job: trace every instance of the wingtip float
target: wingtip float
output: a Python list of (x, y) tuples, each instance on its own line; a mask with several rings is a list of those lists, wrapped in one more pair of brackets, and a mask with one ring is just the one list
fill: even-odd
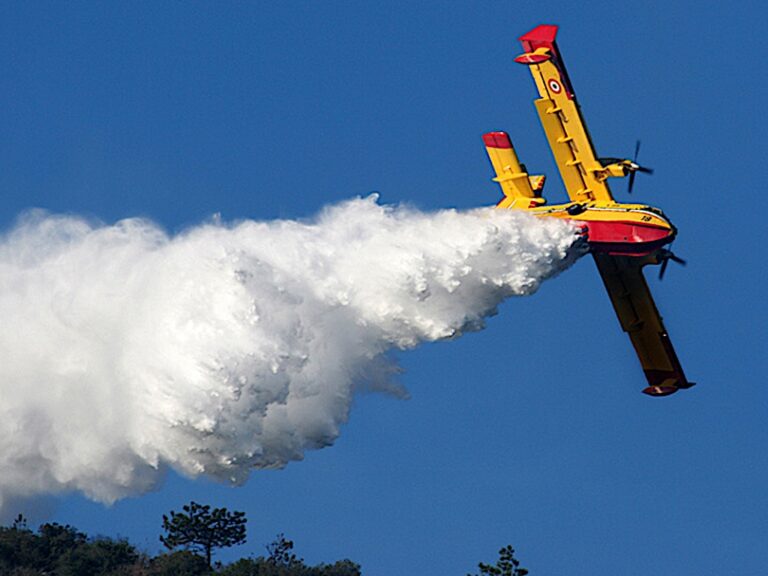
[(674, 239), (678, 231), (660, 209), (643, 204), (618, 203), (614, 200), (607, 181), (611, 177), (629, 177), (631, 187), (636, 172), (652, 172), (636, 163), (638, 144), (634, 159), (598, 158), (588, 132), (556, 42), (557, 26), (541, 25), (520, 37), (524, 52), (514, 60), (530, 69), (540, 96), (534, 103), (570, 200), (566, 204), (548, 205), (542, 194), (545, 179), (544, 175), (529, 175), (519, 160), (508, 134), (500, 131), (486, 133), (483, 137), (487, 152), (504, 196), (497, 207), (527, 211), (537, 216), (559, 218), (575, 222), (583, 228), (590, 248), (623, 330), (628, 333), (649, 383), (643, 392), (652, 396), (666, 396), (695, 385), (686, 378), (662, 321), (642, 272), (645, 265), (661, 265), (662, 272), (670, 259), (681, 262), (667, 247)]

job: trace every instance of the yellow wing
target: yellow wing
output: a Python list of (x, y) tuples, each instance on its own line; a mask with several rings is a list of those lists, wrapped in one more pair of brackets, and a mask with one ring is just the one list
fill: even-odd
[(581, 202), (614, 200), (605, 179), (610, 175), (598, 160), (583, 119), (564, 65), (555, 42), (557, 26), (542, 25), (520, 37), (525, 53), (514, 60), (529, 67), (540, 95), (539, 99), (535, 100), (535, 105), (568, 194), (572, 201)]
[(664, 396), (695, 385), (687, 380), (667, 333), (643, 275), (641, 259), (637, 258), (595, 253), (594, 257), (598, 268), (622, 327), (629, 335), (645, 374), (649, 385), (643, 392), (656, 396)]

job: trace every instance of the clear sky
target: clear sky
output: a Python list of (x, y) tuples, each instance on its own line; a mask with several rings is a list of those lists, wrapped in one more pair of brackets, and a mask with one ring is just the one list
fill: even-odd
[[(644, 379), (590, 259), (585, 259), (532, 297), (507, 301), (485, 331), (400, 354), (408, 401), (377, 394), (359, 395), (338, 441), (279, 471), (257, 471), (239, 488), (170, 475), (157, 491), (105, 507), (72, 493), (48, 501), (49, 518), (93, 534), (120, 535), (155, 553), (163, 513), (194, 500), (247, 512), (250, 542), (218, 558), (264, 553), (263, 545), (283, 531), (311, 564), (351, 557), (371, 576), (464, 574), (510, 543), (532, 574), (762, 574), (768, 561), (768, 393), (766, 385), (765, 219), (765, 114), (759, 102), (766, 92), (764, 3), (637, 2), (396, 2), (350, 2), (45, 2), (4, 4), (0, 9), (0, 224), (7, 227), (27, 207), (87, 215), (109, 222), (131, 216), (148, 216), (173, 233), (219, 212), (224, 219), (303, 218), (330, 204), (378, 190), (384, 203), (408, 203), (426, 210), (494, 204), (499, 197), (480, 137), (486, 130), (507, 130), (529, 169), (547, 172), (550, 201), (565, 197), (532, 104), (535, 91), (527, 70), (511, 60), (521, 50), (516, 38), (541, 22), (560, 25), (559, 44), (599, 155), (631, 155), (636, 138), (642, 139), (641, 162), (656, 169), (652, 178), (639, 174), (633, 198), (662, 207), (681, 231), (674, 250), (690, 262), (685, 269), (671, 265), (663, 282), (649, 281), (687, 374), (699, 386), (662, 400), (643, 396)], [(617, 181), (613, 191), (626, 201), (626, 183)]]

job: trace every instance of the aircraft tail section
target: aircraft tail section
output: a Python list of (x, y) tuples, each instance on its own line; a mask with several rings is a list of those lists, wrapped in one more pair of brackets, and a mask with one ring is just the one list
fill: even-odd
[(541, 196), (544, 180), (544, 176), (529, 176), (524, 167), (519, 160), (509, 137), (505, 132), (498, 131), (484, 134), (483, 138), (489, 158), (496, 174), (495, 180), (500, 186), (505, 197), (498, 206), (504, 208), (515, 206), (521, 208), (526, 208), (543, 204), (544, 200)]

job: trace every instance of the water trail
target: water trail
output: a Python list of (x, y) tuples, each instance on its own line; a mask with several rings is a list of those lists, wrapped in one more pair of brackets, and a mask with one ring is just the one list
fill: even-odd
[(28, 213), (0, 241), (0, 511), (4, 500), (75, 490), (104, 503), (153, 488), (168, 466), (188, 476), (206, 475), (235, 483), (244, 481), (253, 468), (280, 467), (334, 441), (347, 418), (353, 394), (360, 385), (397, 392), (387, 377), (392, 367), (385, 353), (479, 329), (503, 298), (534, 293), (542, 281), (564, 269), (576, 258), (577, 233), (567, 224), (494, 209), (426, 213), (408, 208), (381, 206), (374, 195), (327, 208), (312, 221), (206, 223), (172, 237), (147, 220), (129, 219), (108, 226), (75, 217)]

